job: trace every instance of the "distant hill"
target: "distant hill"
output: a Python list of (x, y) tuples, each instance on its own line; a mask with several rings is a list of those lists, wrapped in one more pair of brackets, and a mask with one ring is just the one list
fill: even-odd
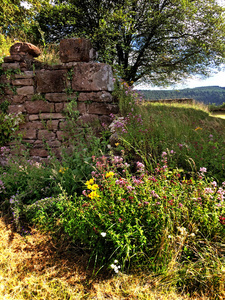
[(199, 102), (202, 102), (208, 105), (209, 104), (222, 105), (225, 101), (225, 87), (213, 86), (207, 86), (205, 87), (189, 88), (178, 90), (142, 90), (140, 91), (143, 95), (146, 100), (172, 99), (189, 98), (193, 99)]

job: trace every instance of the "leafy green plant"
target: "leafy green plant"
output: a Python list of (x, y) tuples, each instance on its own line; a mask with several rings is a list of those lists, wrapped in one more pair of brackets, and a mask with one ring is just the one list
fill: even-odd
[[(19, 127), (19, 125), (22, 121), (23, 123), (23, 117), (21, 113), (15, 114), (7, 114), (2, 112), (1, 114), (0, 112), (0, 146), (2, 146), (6, 145), (9, 141), (15, 137), (15, 134)], [(2, 107), (5, 109), (7, 105)]]
[[(96, 160), (96, 168), (89, 180), (85, 182), (82, 196), (76, 195), (72, 197), (63, 191), (59, 197), (45, 200), (50, 201), (48, 205), (41, 205), (42, 200), (26, 208), (29, 218), (46, 229), (53, 228), (54, 232), (59, 232), (63, 229), (72, 239), (75, 243), (90, 253), (93, 259), (102, 264), (106, 264), (117, 273), (130, 267), (137, 267), (147, 268), (157, 273), (162, 272), (170, 276), (176, 276), (187, 270), (189, 265), (193, 266), (201, 263), (202, 255), (208, 255), (206, 245), (213, 245), (214, 249), (218, 254), (214, 263), (221, 268), (217, 275), (219, 279), (223, 278), (222, 271), (225, 263), (223, 259), (225, 228), (220, 216), (225, 216), (225, 208), (223, 197), (225, 193), (224, 186), (218, 187), (216, 182), (205, 177), (206, 171), (205, 167), (200, 169), (197, 178), (182, 178), (178, 170), (169, 171), (167, 164), (167, 157), (163, 152), (161, 164), (154, 174), (148, 174), (143, 163), (137, 162), (137, 174), (129, 173), (129, 165), (125, 163), (121, 157), (114, 157), (110, 159), (104, 156)], [(182, 280), (194, 282), (195, 278), (190, 276), (177, 281), (179, 285)], [(218, 282), (210, 281), (214, 288), (218, 288)], [(203, 286), (206, 279), (204, 274), (200, 280)], [(205, 270), (209, 270), (206, 265)]]

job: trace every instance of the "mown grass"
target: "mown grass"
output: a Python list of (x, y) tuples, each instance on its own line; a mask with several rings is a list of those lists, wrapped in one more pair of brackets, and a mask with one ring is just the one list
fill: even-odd
[(140, 271), (130, 275), (122, 274), (118, 276), (112, 276), (102, 273), (95, 276), (91, 267), (87, 269), (88, 261), (88, 257), (80, 253), (79, 249), (67, 249), (63, 245), (64, 241), (54, 241), (51, 236), (41, 233), (34, 229), (32, 231), (32, 235), (22, 236), (14, 231), (12, 227), (5, 218), (0, 218), (0, 290), (0, 299), (20, 300), (37, 299), (48, 300), (53, 299), (57, 300), (68, 299), (126, 299), (137, 299), (150, 300), (157, 299), (170, 300), (207, 299), (207, 296), (200, 295), (191, 297), (176, 293), (170, 286), (170, 278), (166, 280), (159, 276), (155, 277), (150, 274), (144, 273)]

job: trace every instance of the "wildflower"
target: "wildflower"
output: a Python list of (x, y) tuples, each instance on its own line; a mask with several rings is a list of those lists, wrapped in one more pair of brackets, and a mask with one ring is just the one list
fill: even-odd
[(202, 128), (198, 126), (198, 127), (195, 128), (195, 131), (200, 130), (202, 130)]
[(87, 186), (94, 184), (94, 178), (92, 178), (84, 184), (86, 185)]
[(114, 174), (111, 170), (110, 172), (106, 173), (105, 177), (107, 178), (115, 176), (114, 175)]
[(210, 194), (215, 192), (210, 188), (205, 188), (204, 190), (206, 194)]
[(144, 171), (145, 167), (144, 164), (138, 161), (137, 164), (137, 169), (140, 171)]
[(96, 193), (98, 192), (95, 191), (93, 191), (87, 196), (92, 199), (101, 197)]
[(116, 148), (118, 145), (119, 147), (119, 143), (115, 143)]
[(185, 227), (177, 227), (178, 231), (180, 231), (181, 235), (186, 235), (187, 233), (187, 231)]
[(96, 184), (95, 184), (91, 186), (91, 190), (96, 190), (100, 187)]
[(168, 235), (168, 238), (171, 239), (174, 237), (172, 235)]
[(212, 181), (214, 182), (211, 182), (212, 186), (216, 187), (217, 186), (217, 182), (216, 181)]
[[(113, 272), (118, 273), (120, 268), (121, 267), (114, 264), (109, 265), (111, 266), (110, 267), (115, 271)], [(115, 264), (115, 262), (116, 261), (118, 264), (118, 261), (116, 260), (114, 261)]]
[(103, 231), (101, 234), (102, 237), (105, 237), (106, 235), (105, 231), (104, 233)]
[(190, 235), (191, 237), (195, 237), (195, 233), (191, 233)]
[(167, 156), (167, 152), (162, 152), (162, 156), (161, 154), (162, 157)]
[(201, 167), (200, 170), (201, 173), (206, 173), (207, 171), (208, 170), (204, 167)]
[(122, 222), (122, 218), (119, 218), (118, 221), (121, 222)]
[(159, 198), (160, 198), (158, 194), (153, 190), (151, 192), (152, 196), (158, 199)]

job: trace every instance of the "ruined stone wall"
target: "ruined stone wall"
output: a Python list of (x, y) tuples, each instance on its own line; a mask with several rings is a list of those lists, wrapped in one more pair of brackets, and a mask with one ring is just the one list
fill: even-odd
[[(35, 59), (40, 53), (38, 48), (28, 43), (17, 43), (10, 48), (10, 57), (5, 57), (2, 67), (6, 74), (1, 76), (0, 82), (3, 93), (0, 101), (8, 100), (10, 103), (8, 113), (17, 113), (21, 112), (25, 118), (25, 123), (20, 125), (20, 131), (23, 135), (23, 142), (30, 143), (30, 155), (33, 157), (39, 157), (44, 158), (48, 156), (48, 152), (44, 144), (44, 140), (55, 153), (59, 153), (62, 145), (65, 134), (65, 129), (66, 118), (64, 112), (69, 102), (74, 98), (77, 102), (77, 110), (79, 111), (78, 126), (89, 123), (99, 121), (100, 124), (110, 122), (110, 114), (118, 113), (118, 104), (114, 102), (112, 95), (113, 87), (113, 76), (111, 67), (106, 64), (93, 62), (96, 54), (88, 40), (80, 39), (69, 39), (60, 41), (60, 57), (62, 62), (60, 65), (52, 66), (44, 65)], [(9, 75), (14, 70), (16, 74)]]

